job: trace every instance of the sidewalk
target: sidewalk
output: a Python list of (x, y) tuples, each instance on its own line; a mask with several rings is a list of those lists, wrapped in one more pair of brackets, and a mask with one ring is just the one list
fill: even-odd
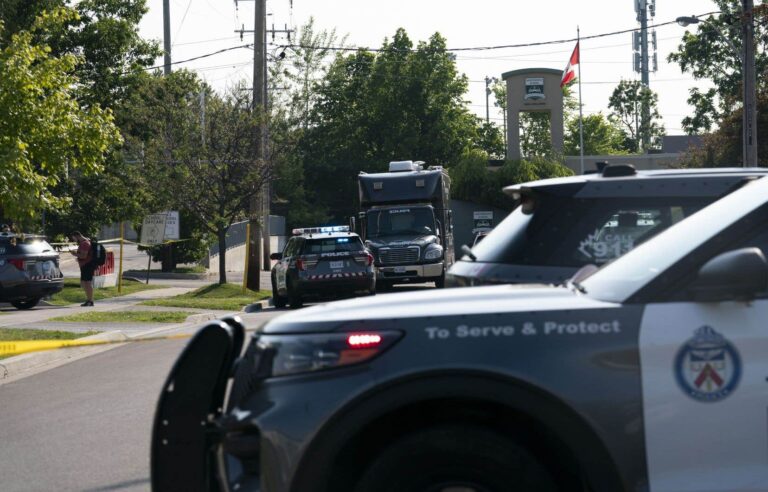
[[(0, 327), (13, 327), (18, 328), (35, 323), (41, 323), (51, 318), (67, 315), (96, 311), (114, 311), (128, 308), (148, 300), (179, 295), (195, 290), (191, 287), (172, 287), (144, 291), (133, 294), (106, 299), (99, 301), (92, 307), (82, 307), (77, 304), (64, 306), (51, 306), (43, 308), (35, 308), (30, 310), (8, 311), (0, 316)], [(36, 328), (36, 326), (26, 326), (30, 328)], [(179, 308), (175, 310), (186, 310)]]

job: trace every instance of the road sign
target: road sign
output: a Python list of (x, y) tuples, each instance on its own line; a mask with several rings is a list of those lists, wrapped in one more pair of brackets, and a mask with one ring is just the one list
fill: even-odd
[(493, 211), (473, 211), (474, 224), (474, 228), (493, 228)]
[(147, 245), (154, 245), (164, 243), (167, 213), (160, 213), (146, 216), (142, 224), (141, 237), (140, 243)]
[(167, 212), (163, 212), (167, 214), (165, 225), (165, 233), (164, 240), (176, 240), (180, 239), (180, 228), (179, 211), (169, 211)]

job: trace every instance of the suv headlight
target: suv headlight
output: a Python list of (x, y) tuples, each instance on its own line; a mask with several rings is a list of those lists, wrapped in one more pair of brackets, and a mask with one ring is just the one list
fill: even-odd
[(261, 354), (261, 370), (265, 377), (290, 375), (343, 367), (368, 361), (381, 354), (401, 338), (402, 333), (397, 331), (367, 331), (365, 332), (337, 332), (322, 334), (277, 335), (260, 335), (257, 344), (257, 349)]
[(443, 248), (438, 245), (430, 245), (426, 251), (424, 256), (425, 260), (435, 260), (443, 258)]

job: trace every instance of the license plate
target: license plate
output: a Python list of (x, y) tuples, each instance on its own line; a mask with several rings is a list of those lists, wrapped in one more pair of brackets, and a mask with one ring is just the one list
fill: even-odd
[(343, 268), (344, 266), (344, 261), (331, 261), (330, 264), (330, 268), (334, 269)]
[(406, 268), (403, 266), (397, 266), (399, 267), (394, 267), (394, 272), (397, 273), (404, 273), (406, 272)]

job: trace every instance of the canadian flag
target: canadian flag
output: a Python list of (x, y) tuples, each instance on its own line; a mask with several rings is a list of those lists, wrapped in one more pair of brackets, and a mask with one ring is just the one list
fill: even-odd
[(579, 43), (578, 40), (567, 65), (564, 71), (563, 70), (563, 74), (560, 86), (561, 88), (568, 84), (576, 78), (575, 66), (580, 64)]

